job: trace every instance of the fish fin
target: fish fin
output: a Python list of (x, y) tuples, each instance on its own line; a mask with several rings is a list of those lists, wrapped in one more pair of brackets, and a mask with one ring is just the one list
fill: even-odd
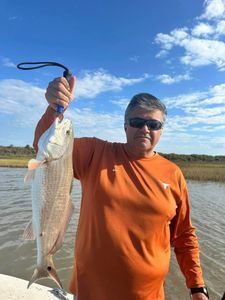
[(52, 259), (52, 255), (49, 255), (47, 258), (47, 270), (50, 278), (55, 281), (58, 286), (62, 289), (63, 289), (63, 287), (58, 275)]
[(63, 219), (58, 236), (55, 243), (54, 244), (50, 252), (48, 253), (53, 254), (59, 250), (57, 249), (60, 249), (63, 243), (65, 234), (70, 221), (72, 215), (74, 210), (74, 206), (72, 202), (73, 201), (69, 201), (68, 206), (63, 217), (61, 218)]
[(36, 267), (34, 270), (33, 274), (28, 284), (27, 288), (28, 288), (35, 282), (42, 278), (44, 278), (49, 277), (48, 272), (42, 267)]
[(54, 265), (51, 254), (46, 259), (46, 264), (42, 266), (37, 266), (34, 271), (32, 276), (28, 284), (27, 288), (29, 288), (31, 285), (32, 284), (40, 279), (45, 278), (50, 278), (55, 281), (58, 286), (62, 289), (62, 284), (59, 278)]
[(41, 166), (45, 163), (45, 160), (43, 160), (31, 159), (30, 161), (29, 159), (28, 166), (28, 170), (33, 171), (31, 170), (35, 170)]
[(24, 231), (22, 238), (25, 240), (35, 240), (35, 237), (33, 229), (32, 221), (30, 221), (27, 225)]
[(45, 162), (45, 160), (40, 161), (40, 160), (35, 159), (31, 159), (30, 161), (29, 159), (28, 166), (28, 171), (24, 178), (24, 183), (28, 183), (33, 179), (35, 172), (36, 169), (42, 166)]
[(24, 183), (28, 183), (33, 179), (35, 171), (33, 170), (28, 170), (28, 171), (24, 178)]

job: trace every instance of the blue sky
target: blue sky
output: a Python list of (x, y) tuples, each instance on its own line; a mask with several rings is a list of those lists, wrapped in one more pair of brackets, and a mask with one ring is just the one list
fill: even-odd
[(34, 130), (37, 122), (45, 110), (47, 103), (44, 96), (48, 82), (62, 74), (62, 70), (54, 67), (30, 71), (19, 71), (15, 65), (23, 61), (56, 61), (65, 65), (78, 77), (74, 100), (66, 113), (67, 117), (72, 119), (76, 136), (94, 136), (111, 141), (126, 141), (123, 129), (123, 116), (126, 105), (135, 93), (149, 92), (161, 99), (168, 107), (168, 117), (163, 134), (157, 148), (159, 152), (170, 153), (225, 155), (225, 0), (177, 0), (165, 1), (133, 0), (96, 1), (72, 0), (62, 1), (54, 0), (24, 1), (2, 0), (0, 6), (0, 36), (1, 40), (0, 53), (0, 145), (10, 145), (23, 146), (32, 144)]

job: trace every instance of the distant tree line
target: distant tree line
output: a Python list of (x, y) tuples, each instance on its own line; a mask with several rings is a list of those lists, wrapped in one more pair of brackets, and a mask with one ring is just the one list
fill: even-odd
[(172, 161), (179, 162), (210, 162), (221, 163), (225, 163), (225, 156), (220, 155), (214, 156), (202, 154), (192, 154), (188, 155), (182, 154), (178, 154), (172, 153), (168, 154), (160, 153), (162, 156)]
[(24, 147), (18, 147), (11, 145), (7, 146), (0, 146), (0, 156), (3, 157), (14, 157), (34, 156), (35, 152), (33, 148), (31, 146), (27, 145)]
[[(225, 155), (223, 156), (215, 156), (200, 154), (190, 154), (192, 155), (181, 154), (169, 153), (171, 154), (160, 153), (162, 156), (172, 161), (177, 162), (210, 162), (221, 163), (225, 163)], [(24, 147), (18, 147), (11, 145), (7, 146), (0, 146), (0, 157), (22, 157), (26, 156), (30, 157), (35, 155), (35, 151), (34, 150), (31, 146), (27, 145)]]

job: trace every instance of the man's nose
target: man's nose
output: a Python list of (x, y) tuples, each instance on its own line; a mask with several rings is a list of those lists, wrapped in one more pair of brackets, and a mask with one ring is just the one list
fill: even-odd
[(149, 133), (150, 131), (147, 125), (148, 124), (144, 124), (144, 125), (141, 129), (141, 131)]

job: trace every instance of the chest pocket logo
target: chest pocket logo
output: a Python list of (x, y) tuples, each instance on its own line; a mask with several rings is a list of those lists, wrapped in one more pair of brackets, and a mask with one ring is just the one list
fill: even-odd
[(163, 186), (164, 191), (165, 190), (170, 187), (170, 184), (162, 182), (161, 180), (160, 182)]

